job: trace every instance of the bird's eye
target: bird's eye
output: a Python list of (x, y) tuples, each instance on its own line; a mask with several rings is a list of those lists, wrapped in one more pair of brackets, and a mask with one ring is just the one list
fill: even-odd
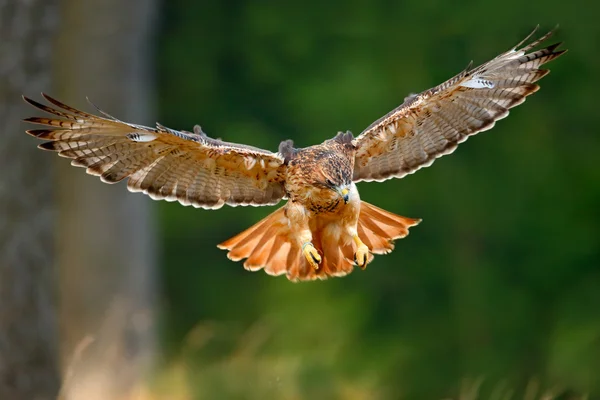
[(334, 183), (329, 179), (327, 179), (326, 182), (327, 185), (330, 186), (334, 186)]

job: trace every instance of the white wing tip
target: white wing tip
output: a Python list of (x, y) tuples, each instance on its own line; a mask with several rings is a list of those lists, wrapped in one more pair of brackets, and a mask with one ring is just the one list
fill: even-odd
[(127, 138), (135, 142), (149, 142), (154, 140), (158, 137), (157, 136), (146, 132), (133, 132), (126, 135)]
[(466, 81), (461, 83), (460, 86), (468, 88), (479, 89), (491, 89), (495, 87), (495, 83), (490, 80), (482, 78), (476, 76)]

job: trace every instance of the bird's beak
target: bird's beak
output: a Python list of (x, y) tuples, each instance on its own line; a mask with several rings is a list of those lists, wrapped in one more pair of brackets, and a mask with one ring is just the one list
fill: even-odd
[(345, 204), (347, 204), (349, 200), (349, 190), (346, 188), (345, 188), (341, 190), (340, 193), (343, 199)]

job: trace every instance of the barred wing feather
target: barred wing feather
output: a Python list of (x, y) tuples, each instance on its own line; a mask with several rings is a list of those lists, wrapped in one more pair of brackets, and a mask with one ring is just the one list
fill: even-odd
[(38, 146), (43, 149), (55, 151), (61, 156), (73, 159), (72, 165), (86, 168), (87, 173), (99, 176), (105, 183), (114, 183), (128, 178), (128, 189), (133, 192), (143, 192), (152, 198), (179, 202), (184, 205), (215, 209), (225, 205), (262, 205), (277, 204), (284, 196), (283, 180), (285, 167), (283, 158), (275, 153), (245, 145), (230, 143), (210, 138), (197, 126), (194, 133), (169, 129), (159, 124), (153, 128), (122, 122), (99, 110), (103, 117), (92, 115), (66, 105), (42, 93), (42, 96), (53, 105), (47, 106), (25, 97), (25, 101), (37, 108), (54, 115), (50, 118), (40, 117), (26, 118), (27, 122), (43, 125), (49, 128), (26, 131), (31, 135), (48, 141)]
[(496, 121), (507, 116), (510, 109), (524, 102), (526, 97), (538, 90), (539, 86), (535, 83), (550, 71), (538, 67), (562, 55), (567, 50), (557, 50), (560, 43), (532, 52), (528, 52), (550, 37), (552, 32), (519, 49), (534, 34), (535, 30), (521, 43), (490, 61), (474, 69), (469, 67), (454, 77), (440, 85), (416, 95), (408, 96), (402, 105), (373, 123), (354, 140), (357, 151), (355, 159), (354, 181), (381, 181), (392, 178), (401, 178), (431, 164), (437, 158), (454, 151), (458, 144), (464, 142), (469, 136), (492, 128)]

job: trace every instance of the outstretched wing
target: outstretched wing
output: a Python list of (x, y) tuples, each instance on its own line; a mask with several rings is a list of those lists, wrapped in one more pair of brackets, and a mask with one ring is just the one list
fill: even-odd
[(249, 146), (230, 143), (210, 138), (196, 126), (195, 133), (172, 130), (158, 124), (156, 129), (120, 121), (101, 111), (103, 118), (77, 110), (43, 94), (44, 98), (56, 107), (49, 107), (23, 96), (25, 101), (37, 108), (56, 116), (51, 118), (35, 117), (25, 119), (25, 121), (52, 127), (48, 129), (27, 130), (27, 133), (38, 138), (50, 140), (38, 146), (43, 149), (55, 151), (61, 156), (73, 159), (72, 165), (86, 168), (87, 173), (99, 176), (103, 182), (114, 183), (129, 177), (127, 188), (133, 192), (142, 192), (154, 199), (163, 199), (197, 207), (216, 209), (225, 205), (266, 205), (278, 203), (285, 195), (283, 184), (285, 167), (283, 158), (277, 154)]
[(381, 181), (391, 178), (401, 178), (431, 164), (437, 158), (454, 151), (458, 144), (464, 142), (469, 136), (492, 128), (496, 121), (507, 116), (510, 109), (524, 102), (526, 97), (540, 89), (535, 83), (550, 71), (538, 67), (562, 55), (567, 50), (557, 50), (560, 43), (529, 53), (532, 49), (551, 36), (552, 32), (519, 49), (533, 34), (536, 30), (516, 46), (488, 62), (474, 69), (467, 68), (461, 73), (440, 85), (416, 95), (408, 96), (403, 104), (372, 124), (353, 141), (357, 149), (355, 161), (354, 181)]

